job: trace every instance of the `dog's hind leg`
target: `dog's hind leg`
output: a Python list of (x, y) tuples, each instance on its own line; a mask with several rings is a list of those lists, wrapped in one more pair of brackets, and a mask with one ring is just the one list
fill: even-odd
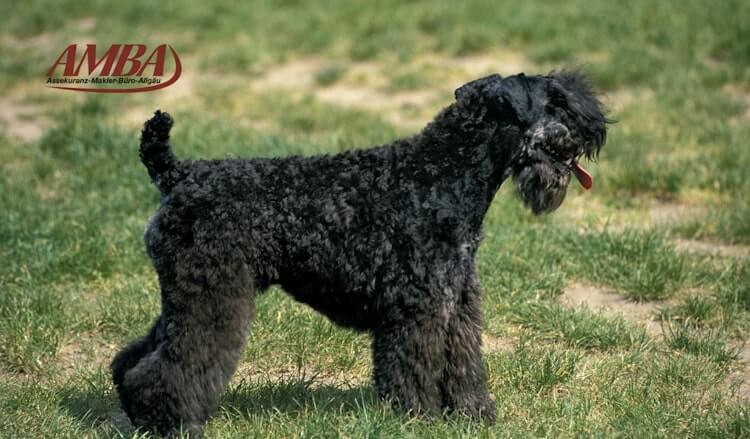
[(162, 289), (162, 315), (163, 335), (155, 350), (146, 354), (124, 374), (118, 388), (122, 401), (128, 403), (124, 408), (135, 425), (157, 430), (164, 435), (186, 430), (194, 435), (200, 434), (202, 424), (215, 409), (222, 393), (234, 372), (244, 348), (248, 325), (254, 314), (254, 296), (252, 276), (244, 260), (228, 243), (213, 243), (180, 250), (173, 263), (163, 258), (154, 258)]
[[(112, 361), (110, 367), (115, 388), (119, 388), (122, 384), (126, 372), (132, 368), (145, 356), (155, 350), (163, 339), (164, 329), (164, 318), (160, 315), (153, 324), (148, 334), (144, 337), (132, 342), (118, 353)], [(120, 396), (123, 407), (129, 406), (128, 395), (121, 392)]]
[(456, 309), (449, 322), (447, 335), (446, 366), (441, 386), (443, 390), (445, 408), (452, 412), (456, 411), (478, 420), (481, 419), (491, 423), (495, 422), (496, 412), (495, 405), (489, 396), (486, 380), (486, 374), (482, 361), (481, 343), (482, 337), (482, 318), (479, 286), (473, 281), (462, 296), (457, 304)]
[(376, 387), (380, 397), (391, 402), (413, 415), (425, 414), (435, 416), (440, 415), (442, 408), (442, 397), (439, 382), (443, 373), (445, 344), (445, 319), (430, 312), (420, 316), (412, 316), (382, 327), (374, 331), (373, 348), (373, 374)]

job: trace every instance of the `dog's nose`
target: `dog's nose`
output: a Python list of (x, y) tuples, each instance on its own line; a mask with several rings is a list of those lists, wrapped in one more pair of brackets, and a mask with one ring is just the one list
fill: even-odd
[(554, 121), (551, 122), (543, 123), (534, 129), (531, 136), (534, 143), (560, 146), (565, 143), (570, 136), (570, 133), (567, 127), (561, 123)]

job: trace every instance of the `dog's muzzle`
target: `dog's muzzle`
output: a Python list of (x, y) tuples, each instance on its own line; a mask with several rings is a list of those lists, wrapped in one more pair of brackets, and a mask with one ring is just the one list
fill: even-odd
[[(564, 149), (566, 145), (571, 142), (570, 132), (566, 126), (558, 122), (554, 121), (540, 124), (528, 134), (528, 142), (522, 149), (522, 155), (521, 159), (532, 159), (550, 161), (554, 161), (551, 155), (547, 153), (543, 145), (547, 146), (549, 150), (557, 150)], [(590, 190), (593, 186), (593, 176), (573, 157), (567, 163), (568, 169), (574, 174), (581, 185), (586, 190)]]

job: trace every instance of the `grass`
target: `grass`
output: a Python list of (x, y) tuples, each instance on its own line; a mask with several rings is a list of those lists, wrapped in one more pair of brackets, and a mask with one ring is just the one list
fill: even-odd
[[(478, 258), (487, 336), (510, 340), (508, 353), (486, 345), (486, 367), (499, 418), (497, 426), (477, 425), (457, 415), (434, 421), (404, 418), (376, 400), (370, 381), (369, 337), (336, 327), (275, 289), (259, 298), (251, 337), (239, 370), (206, 429), (207, 437), (632, 437), (746, 437), (750, 435), (750, 394), (730, 391), (729, 379), (738, 373), (750, 382), (744, 351), (750, 332), (750, 266), (747, 262), (750, 151), (747, 147), (750, 88), (750, 3), (725, 1), (707, 8), (704, 1), (629, 2), (627, 8), (599, 0), (578, 0), (552, 6), (546, 2), (398, 2), (387, 0), (368, 6), (338, 0), (251, 2), (229, 6), (185, 1), (158, 5), (139, 0), (112, 8), (108, 2), (36, 1), (0, 4), (0, 15), (8, 17), (0, 46), (0, 295), (0, 437), (139, 437), (118, 411), (106, 366), (118, 348), (146, 331), (159, 309), (158, 286), (141, 241), (142, 228), (159, 201), (136, 155), (139, 125), (155, 107), (170, 111), (177, 119), (173, 141), (179, 157), (276, 156), (335, 152), (384, 143), (415, 131), (452, 98), (453, 88), (488, 71), (522, 68), (532, 73), (581, 64), (591, 74), (616, 120), (599, 162), (591, 166), (596, 188), (587, 194), (572, 185), (564, 206), (554, 215), (532, 218), (506, 185), (500, 190), (485, 219), (485, 238)], [(35, 81), (69, 41), (132, 42), (135, 37), (144, 43), (171, 43), (182, 56), (186, 76), (173, 87), (154, 93), (117, 96), (87, 96), (48, 90)], [(603, 313), (593, 307), (571, 308), (558, 299), (573, 282), (603, 288), (654, 309), (651, 316)], [(273, 89), (263, 80), (296, 59), (313, 67)], [(675, 246), (675, 238), (731, 248), (735, 257), (687, 252)], [(652, 207), (690, 206), (674, 218), (655, 220)], [(379, 99), (339, 100), (334, 93), (339, 85)], [(21, 123), (38, 124), (42, 136), (19, 135)], [(663, 334), (647, 330), (651, 317), (661, 321)], [(399, 97), (434, 96), (396, 106)]]
[(331, 85), (338, 81), (346, 72), (346, 67), (341, 65), (331, 65), (320, 68), (315, 75), (315, 80), (316, 84), (323, 87)]
[(548, 393), (554, 390), (556, 386), (561, 386), (573, 379), (576, 371), (576, 366), (581, 359), (581, 355), (574, 351), (559, 351), (529, 347), (528, 345), (521, 345), (516, 351), (501, 360), (505, 362), (504, 366), (506, 379), (512, 387), (520, 391), (538, 394), (542, 392)]
[(648, 338), (643, 328), (634, 328), (621, 318), (606, 318), (585, 308), (581, 310), (569, 310), (556, 303), (544, 302), (540, 303), (528, 302), (522, 306), (517, 306), (512, 309), (513, 320), (533, 330), (538, 337), (545, 340), (558, 341), (564, 342), (570, 346), (586, 350), (593, 350), (640, 349), (648, 342)]
[(670, 326), (666, 335), (666, 343), (670, 348), (683, 351), (690, 354), (703, 356), (720, 366), (725, 366), (738, 357), (738, 353), (727, 348), (720, 334), (709, 332), (700, 331), (685, 325), (676, 324), (675, 326)]
[(581, 258), (576, 265), (582, 276), (598, 283), (610, 285), (616, 288), (626, 295), (636, 300), (655, 300), (669, 297), (684, 284), (687, 276), (688, 265), (685, 257), (674, 252), (668, 244), (665, 236), (655, 233), (644, 233), (627, 230), (621, 233), (612, 233), (608, 231), (599, 234), (591, 233), (583, 236), (573, 235), (568, 236), (566, 242), (570, 252)]

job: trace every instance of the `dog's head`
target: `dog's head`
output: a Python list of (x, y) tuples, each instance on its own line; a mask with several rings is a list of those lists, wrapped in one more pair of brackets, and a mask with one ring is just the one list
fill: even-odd
[(520, 139), (507, 164), (506, 175), (513, 175), (518, 192), (526, 205), (536, 214), (551, 212), (559, 207), (564, 199), (570, 179), (570, 173), (574, 174), (585, 189), (590, 189), (593, 183), (592, 177), (579, 162), (579, 158), (595, 159), (606, 140), (606, 125), (609, 121), (587, 78), (578, 71), (562, 71), (543, 76), (528, 76), (521, 74), (503, 78), (498, 75), (492, 75), (469, 83), (456, 90), (457, 101), (470, 100), (486, 109), (484, 117), (498, 122), (501, 130), (517, 133)]

